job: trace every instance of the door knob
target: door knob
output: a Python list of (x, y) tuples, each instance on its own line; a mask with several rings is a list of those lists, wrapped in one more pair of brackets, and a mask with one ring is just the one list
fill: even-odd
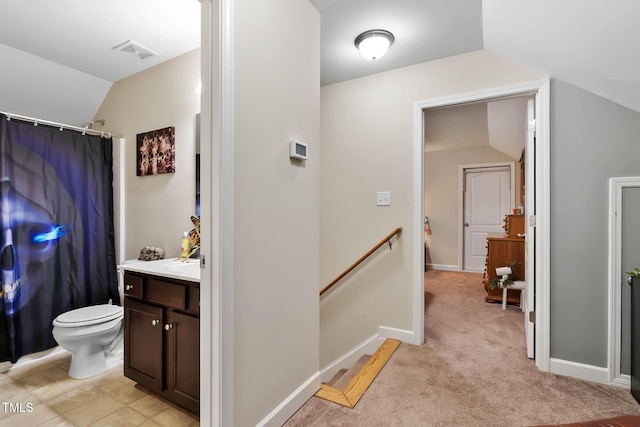
[(630, 275), (627, 280), (628, 285), (630, 285), (631, 287), (632, 283), (632, 278)]
[(468, 222), (465, 222), (464, 225), (465, 227), (469, 227), (469, 226)]

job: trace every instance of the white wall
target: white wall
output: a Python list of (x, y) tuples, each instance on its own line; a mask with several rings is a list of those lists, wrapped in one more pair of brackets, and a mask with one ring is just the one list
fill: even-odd
[(2, 62), (0, 69), (0, 111), (76, 126), (81, 126), (92, 119), (92, 114), (99, 106), (112, 84), (108, 81), (8, 46), (0, 43), (0, 55)]
[[(182, 233), (193, 228), (190, 218), (195, 212), (195, 168), (194, 117), (200, 110), (200, 96), (195, 93), (200, 74), (200, 48), (193, 51), (114, 83), (94, 118), (106, 120), (106, 126), (94, 125), (95, 130), (105, 130), (126, 137), (124, 164), (125, 182), (125, 259), (137, 258), (141, 248), (145, 246), (157, 246), (165, 249), (165, 258), (178, 257)], [(176, 173), (138, 177), (136, 173), (136, 134), (175, 125)]]
[[(234, 222), (233, 252), (234, 415), (233, 426), (254, 426), (318, 371), (319, 190), (320, 160), (319, 134), (320, 98), (320, 19), (317, 10), (306, 0), (245, 0), (234, 4), (233, 140), (234, 150), (233, 174)], [(292, 137), (309, 144), (309, 159), (305, 162), (289, 159), (289, 141)], [(303, 400), (315, 392), (316, 387)]]
[[(321, 366), (326, 365), (375, 332), (380, 325), (412, 330), (412, 294), (414, 265), (411, 245), (413, 236), (422, 236), (422, 230), (414, 230), (412, 225), (413, 189), (413, 102), (547, 78), (544, 74), (486, 51), (477, 51), (322, 87), (322, 100), (321, 253), (321, 287), (331, 280), (395, 227), (403, 226), (402, 236), (391, 252), (386, 250), (341, 282), (337, 290), (325, 294), (321, 303)], [(375, 207), (376, 191), (391, 191), (391, 207)]]

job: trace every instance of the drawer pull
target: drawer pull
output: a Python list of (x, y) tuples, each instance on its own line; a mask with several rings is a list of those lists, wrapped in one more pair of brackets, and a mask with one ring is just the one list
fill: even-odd
[(167, 331), (171, 329), (172, 329), (173, 325), (174, 324), (165, 324), (165, 330), (167, 330)]
[(160, 323), (160, 321), (155, 319), (153, 320), (152, 320), (151, 324), (154, 326)]

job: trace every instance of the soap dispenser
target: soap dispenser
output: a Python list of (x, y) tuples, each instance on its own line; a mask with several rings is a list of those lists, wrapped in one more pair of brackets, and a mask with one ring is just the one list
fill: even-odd
[(187, 260), (189, 256), (190, 250), (190, 246), (189, 237), (187, 232), (184, 232), (181, 241), (181, 251), (180, 258), (184, 260)]

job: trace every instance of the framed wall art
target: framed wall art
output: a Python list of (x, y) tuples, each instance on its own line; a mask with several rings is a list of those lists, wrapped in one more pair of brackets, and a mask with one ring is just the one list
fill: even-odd
[(169, 173), (175, 173), (175, 126), (165, 128), (138, 134), (136, 135), (137, 176), (155, 175)]

